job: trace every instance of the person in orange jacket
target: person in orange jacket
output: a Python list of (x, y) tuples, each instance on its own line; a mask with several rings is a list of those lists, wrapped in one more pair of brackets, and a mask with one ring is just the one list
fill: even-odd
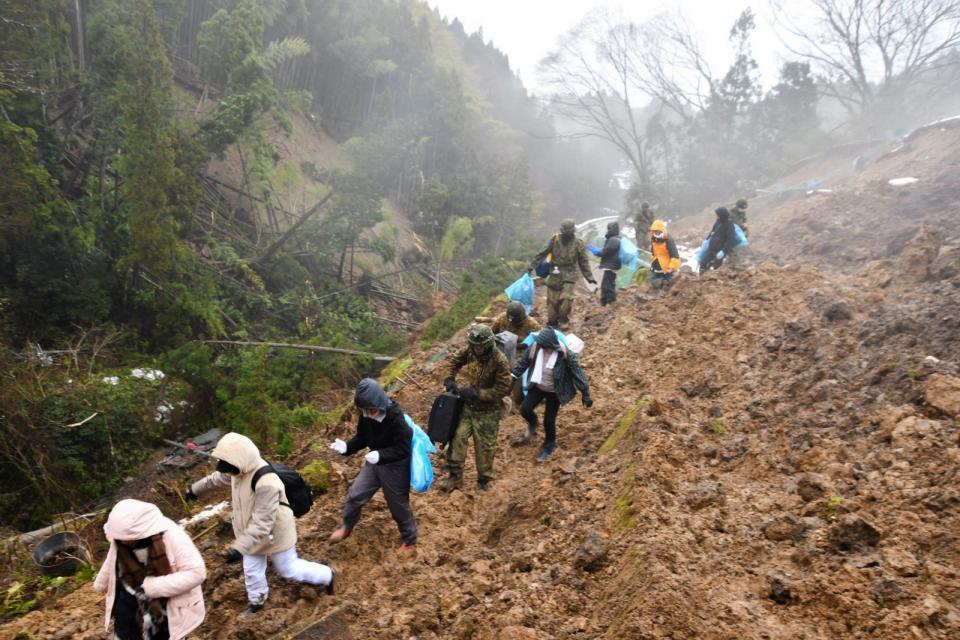
[(649, 233), (651, 245), (650, 251), (652, 255), (650, 286), (655, 289), (664, 289), (671, 284), (674, 274), (679, 272), (681, 262), (678, 250), (675, 242), (668, 234), (665, 221), (655, 220), (651, 225)]

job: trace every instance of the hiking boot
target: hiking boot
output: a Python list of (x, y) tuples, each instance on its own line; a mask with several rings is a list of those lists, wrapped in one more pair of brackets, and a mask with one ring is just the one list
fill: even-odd
[(490, 482), (489, 480), (478, 480), (477, 485), (477, 490), (480, 492), (484, 492), (488, 490)]
[(335, 543), (342, 541), (350, 535), (351, 530), (345, 526), (341, 526), (329, 535), (328, 542)]
[(542, 463), (546, 461), (556, 449), (556, 445), (553, 443), (545, 444), (542, 451), (537, 458), (537, 461)]
[(462, 485), (462, 478), (450, 475), (442, 480), (439, 487), (444, 493), (449, 493), (457, 489), (460, 489)]
[(254, 604), (250, 603), (244, 611), (239, 614), (239, 618), (243, 619), (250, 617), (254, 615), (263, 609), (264, 605), (262, 604)]
[(399, 552), (401, 556), (406, 556), (411, 557), (416, 555), (416, 542), (411, 543), (403, 542), (399, 548)]
[(325, 586), (325, 590), (326, 594), (330, 596), (334, 595), (335, 591), (335, 587), (334, 587), (338, 572), (338, 571), (331, 566), (331, 579), (329, 583)]

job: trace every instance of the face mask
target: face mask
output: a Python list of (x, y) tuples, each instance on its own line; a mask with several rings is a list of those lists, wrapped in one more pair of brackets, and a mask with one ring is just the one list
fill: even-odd
[(663, 234), (659, 232), (655, 232), (653, 235), (653, 240), (659, 242), (663, 242), (665, 238)]
[(377, 422), (382, 422), (385, 418), (385, 412), (375, 409), (361, 409), (362, 415), (366, 418), (373, 420)]
[(240, 473), (240, 469), (237, 467), (221, 459), (216, 466), (216, 471), (223, 473), (229, 474), (236, 475)]

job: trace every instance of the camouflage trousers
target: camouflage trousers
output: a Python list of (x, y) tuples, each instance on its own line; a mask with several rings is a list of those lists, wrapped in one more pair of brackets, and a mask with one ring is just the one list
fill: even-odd
[(548, 324), (555, 327), (562, 322), (569, 322), (569, 317), (572, 307), (574, 292), (574, 282), (564, 282), (560, 288), (548, 288), (547, 296)]
[(452, 441), (447, 450), (446, 461), (449, 475), (459, 480), (462, 476), (470, 437), (474, 438), (475, 459), (478, 482), (485, 482), (494, 479), (494, 460), (496, 449), (501, 410), (478, 411), (464, 406), (459, 425)]

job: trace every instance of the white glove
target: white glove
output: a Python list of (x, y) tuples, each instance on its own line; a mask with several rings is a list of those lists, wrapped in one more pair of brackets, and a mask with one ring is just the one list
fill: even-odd
[(373, 464), (377, 464), (380, 458), (379, 452), (375, 450), (369, 452), (365, 455), (365, 459), (368, 463)]
[(347, 449), (346, 442), (338, 438), (328, 446), (333, 450), (338, 453), (342, 455), (346, 453)]

